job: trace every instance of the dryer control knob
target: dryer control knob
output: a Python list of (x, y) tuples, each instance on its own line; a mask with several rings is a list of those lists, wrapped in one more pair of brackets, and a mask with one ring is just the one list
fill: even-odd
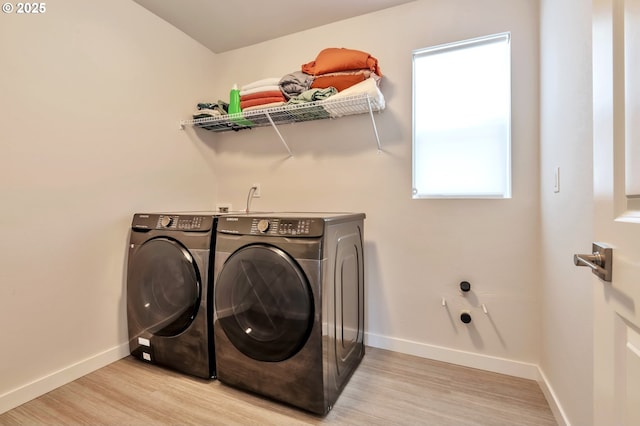
[(169, 216), (163, 216), (160, 223), (162, 227), (169, 227), (173, 222), (173, 218)]
[(270, 227), (270, 223), (269, 220), (265, 219), (262, 219), (258, 222), (257, 227), (258, 231), (259, 231), (262, 233), (266, 232), (269, 228)]

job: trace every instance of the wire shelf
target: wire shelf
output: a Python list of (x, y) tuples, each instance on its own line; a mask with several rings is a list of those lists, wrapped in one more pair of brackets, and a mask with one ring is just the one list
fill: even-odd
[(318, 101), (296, 104), (285, 104), (280, 106), (260, 109), (246, 110), (240, 113), (224, 115), (181, 121), (179, 126), (184, 129), (185, 124), (215, 132), (236, 131), (257, 127), (270, 126), (274, 129), (285, 148), (289, 152), (289, 157), (293, 157), (293, 153), (278, 128), (277, 124), (284, 124), (341, 117), (351, 115), (369, 113), (378, 149), (381, 153), (380, 140), (373, 113), (385, 109), (385, 99), (379, 91), (379, 96), (372, 97), (369, 93), (363, 93)]
[(284, 124), (340, 117), (350, 115), (370, 113), (383, 110), (385, 106), (384, 99), (376, 99), (365, 93), (356, 95), (347, 96), (337, 99), (329, 98), (325, 100), (296, 104), (287, 104), (275, 107), (249, 110), (234, 114), (216, 116), (182, 121), (181, 125), (188, 125), (216, 132), (235, 131), (257, 127), (270, 126), (277, 124)]

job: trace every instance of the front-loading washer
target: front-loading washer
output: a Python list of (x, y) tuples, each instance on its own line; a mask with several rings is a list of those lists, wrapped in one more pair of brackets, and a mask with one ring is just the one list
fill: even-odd
[(139, 359), (187, 374), (203, 378), (215, 378), (215, 366), (212, 331), (212, 277), (210, 271), (214, 249), (217, 218), (214, 214), (198, 213), (166, 213), (152, 214), (138, 213), (133, 216), (127, 262), (126, 303), (130, 354)]
[(218, 224), (214, 265), (214, 332), (217, 379), (226, 384), (262, 395), (319, 414), (327, 414), (364, 356), (364, 274), (363, 227), (365, 215), (360, 213), (277, 213), (268, 215), (261, 214), (233, 215), (221, 217)]

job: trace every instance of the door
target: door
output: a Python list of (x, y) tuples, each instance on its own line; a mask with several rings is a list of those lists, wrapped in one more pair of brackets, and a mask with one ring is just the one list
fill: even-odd
[(171, 336), (177, 335), (187, 329), (195, 317), (200, 304), (202, 288), (200, 273), (191, 253), (181, 244), (173, 239), (158, 237), (147, 241), (130, 254), (127, 283), (127, 307), (130, 338), (137, 348), (136, 340), (140, 335)]
[(613, 275), (610, 284), (594, 278), (594, 421), (595, 425), (640, 425), (640, 0), (593, 0), (593, 51), (594, 187), (594, 232), (597, 240), (613, 248)]
[(314, 311), (313, 294), (304, 272), (294, 259), (282, 250), (274, 246), (262, 244), (252, 244), (244, 247), (233, 253), (225, 262), (216, 280), (214, 300), (217, 322), (233, 345), (244, 354), (255, 360), (270, 362), (284, 361), (297, 353), (307, 341), (313, 325)]

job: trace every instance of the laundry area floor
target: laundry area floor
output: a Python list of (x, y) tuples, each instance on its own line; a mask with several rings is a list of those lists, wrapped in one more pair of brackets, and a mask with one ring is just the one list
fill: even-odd
[(216, 380), (198, 379), (148, 364), (129, 356), (5, 413), (0, 415), (0, 425), (163, 425), (168, 424), (195, 425), (309, 425), (324, 424), (359, 425), (484, 425), (556, 425), (553, 415), (538, 385), (535, 381), (459, 366), (375, 348), (367, 347), (365, 356), (333, 408), (324, 418), (224, 385)]

